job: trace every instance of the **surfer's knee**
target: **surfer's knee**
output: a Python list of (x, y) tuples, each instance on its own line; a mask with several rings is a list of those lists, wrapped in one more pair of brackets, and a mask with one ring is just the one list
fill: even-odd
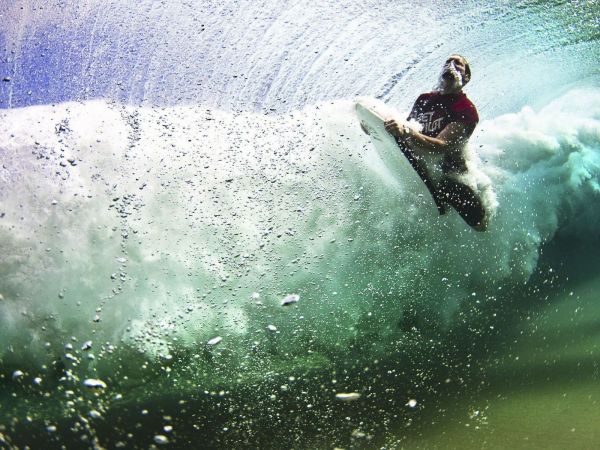
[(438, 185), (438, 191), (445, 203), (451, 205), (468, 225), (477, 231), (486, 231), (489, 223), (489, 216), (479, 196), (469, 187), (463, 184), (444, 177)]

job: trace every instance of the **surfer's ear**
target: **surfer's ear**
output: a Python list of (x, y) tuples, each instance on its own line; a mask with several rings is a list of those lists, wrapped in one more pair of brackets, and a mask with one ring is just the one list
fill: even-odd
[(465, 85), (470, 81), (471, 77), (470, 71), (466, 71), (464, 76), (463, 79), (463, 85)]
[(465, 74), (463, 78), (463, 84), (465, 84), (465, 85), (470, 81), (471, 77), (471, 71), (469, 63), (463, 57), (463, 59), (465, 62)]

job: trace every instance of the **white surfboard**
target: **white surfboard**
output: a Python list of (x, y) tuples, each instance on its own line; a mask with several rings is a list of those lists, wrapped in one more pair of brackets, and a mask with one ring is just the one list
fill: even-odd
[[(438, 209), (443, 208), (438, 203), (435, 191), (435, 182), (442, 175), (436, 160), (429, 158), (417, 157), (413, 154), (405, 154), (398, 145), (394, 137), (385, 130), (384, 121), (387, 120), (385, 113), (377, 109), (376, 105), (367, 104), (360, 101), (356, 103), (356, 110), (362, 130), (370, 136), (377, 153), (390, 172), (397, 174), (401, 173), (405, 171), (408, 163), (419, 176), (431, 194)], [(424, 167), (428, 168), (426, 172), (422, 170)]]

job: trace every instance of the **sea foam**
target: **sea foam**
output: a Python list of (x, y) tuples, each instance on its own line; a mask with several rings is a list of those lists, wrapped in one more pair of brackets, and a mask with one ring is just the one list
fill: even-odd
[[(378, 159), (367, 136), (360, 130), (351, 100), (315, 105), (287, 115), (234, 114), (195, 106), (149, 109), (98, 101), (2, 111), (0, 190), (0, 295), (0, 337), (5, 343), (3, 358), (17, 360), (62, 354), (66, 340), (103, 342), (103, 351), (124, 343), (152, 355), (169, 356), (174, 347), (200, 347), (217, 335), (223, 338), (218, 349), (230, 347), (231, 355), (247, 353), (233, 344), (248, 341), (276, 347), (280, 352), (316, 345), (334, 353), (368, 329), (384, 342), (405, 332), (397, 325), (409, 309), (417, 316), (442, 328), (451, 322), (459, 304), (487, 301), (501, 286), (524, 283), (536, 268), (539, 251), (557, 232), (594, 233), (598, 225), (600, 97), (599, 91), (573, 91), (537, 112), (528, 107), (516, 113), (482, 121), (471, 141), (470, 170), (490, 193), (494, 216), (487, 232), (475, 233), (453, 212), (439, 218), (429, 196), (409, 165), (399, 173), (389, 173)], [(281, 299), (293, 292), (303, 300), (282, 308)]]

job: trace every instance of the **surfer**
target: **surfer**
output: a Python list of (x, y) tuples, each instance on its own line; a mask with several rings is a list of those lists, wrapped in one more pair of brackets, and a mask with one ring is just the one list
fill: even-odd
[[(433, 92), (421, 94), (417, 99), (407, 119), (419, 122), (423, 126), (419, 132), (393, 119), (384, 122), (386, 131), (392, 135), (407, 158), (421, 177), (431, 192), (440, 214), (445, 214), (448, 205), (454, 207), (466, 223), (478, 231), (484, 231), (487, 226), (486, 212), (481, 200), (474, 190), (459, 180), (459, 176), (468, 172), (464, 155), (465, 147), (479, 120), (477, 110), (461, 89), (471, 80), (470, 66), (464, 57), (454, 54), (447, 59), (442, 69), (438, 83)], [(444, 174), (440, 181), (434, 184), (423, 161), (419, 156), (427, 152), (443, 154), (441, 168)]]

